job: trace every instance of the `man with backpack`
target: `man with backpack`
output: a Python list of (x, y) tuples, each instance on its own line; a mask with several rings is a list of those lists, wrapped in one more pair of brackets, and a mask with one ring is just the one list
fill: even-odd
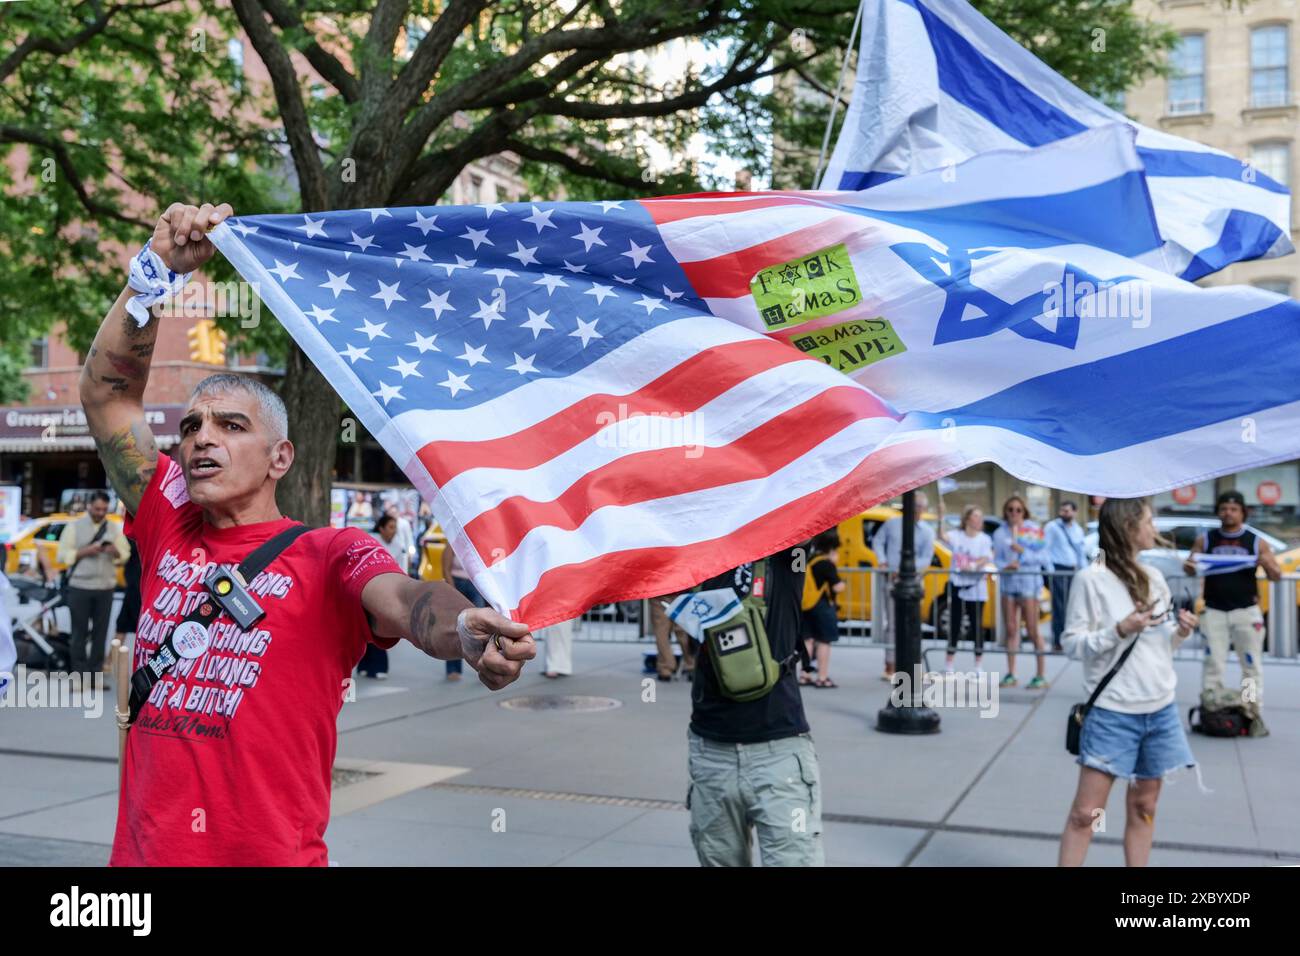
[[(1281, 569), (1267, 542), (1246, 526), (1247, 506), (1241, 493), (1232, 489), (1219, 495), (1215, 506), (1221, 525), (1196, 539), (1183, 569), (1190, 575), (1196, 574), (1200, 562), (1204, 567), (1204, 610), (1199, 621), (1206, 643), (1203, 671), (1201, 705), (1203, 712), (1239, 708), (1244, 712), (1250, 736), (1265, 736), (1269, 733), (1259, 713), (1262, 695), (1262, 671), (1260, 666), (1264, 635), (1264, 618), (1258, 603), (1257, 568), (1262, 568), (1270, 581), (1281, 579)], [(1236, 648), (1242, 671), (1241, 692), (1225, 691), (1223, 681), (1230, 644)], [(1197, 555), (1206, 556), (1198, 562)]]
[[(801, 637), (801, 599), (806, 551), (794, 547), (716, 576), (674, 602), (669, 613), (700, 641), (692, 690), (692, 713), (688, 735), (690, 785), (686, 801), (691, 814), (690, 835), (702, 866), (751, 866), (754, 830), (763, 866), (824, 866), (818, 761), (803, 708), (795, 667), (804, 654)], [(701, 626), (685, 625), (692, 602), (707, 604), (710, 597), (716, 601), (713, 612), (704, 612)]]

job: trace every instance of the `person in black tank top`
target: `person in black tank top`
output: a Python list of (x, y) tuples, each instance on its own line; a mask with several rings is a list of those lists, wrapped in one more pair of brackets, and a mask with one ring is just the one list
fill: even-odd
[[(1205, 609), (1199, 624), (1206, 641), (1201, 702), (1204, 708), (1242, 707), (1251, 721), (1251, 736), (1265, 736), (1268, 732), (1259, 714), (1262, 694), (1262, 658), (1265, 628), (1259, 601), (1257, 570), (1262, 568), (1269, 579), (1275, 581), (1281, 578), (1280, 568), (1266, 540), (1246, 525), (1247, 509), (1244, 497), (1238, 491), (1227, 491), (1219, 495), (1216, 506), (1221, 525), (1197, 539), (1183, 568), (1190, 574), (1204, 573)], [(1242, 668), (1241, 688), (1229, 690), (1223, 686), (1229, 648), (1235, 648)], [(1240, 558), (1241, 567), (1196, 560), (1198, 553), (1220, 559)]]

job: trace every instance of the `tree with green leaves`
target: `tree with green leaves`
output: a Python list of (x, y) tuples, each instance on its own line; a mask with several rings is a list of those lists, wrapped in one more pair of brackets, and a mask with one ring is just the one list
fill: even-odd
[[(147, 223), (172, 200), (230, 202), (238, 214), (437, 204), (467, 165), (506, 151), (519, 156), (537, 197), (637, 197), (720, 187), (716, 173), (686, 158), (694, 135), (777, 187), (808, 187), (857, 5), (856, 0), (526, 0), (497, 3), (469, 0), (156, 0), (127, 2), (33, 0), (0, 8), (0, 174), (6, 197), (0, 211), (0, 301), (9, 342), (28, 340), (64, 320), (74, 344), (84, 345), (122, 284), (121, 258), (143, 240)], [(1123, 89), (1156, 68), (1170, 37), (1115, 0), (983, 0), (979, 7), (1072, 80), (1100, 95)], [(239, 347), (284, 357), (282, 387), (299, 461), (281, 486), (283, 510), (313, 523), (325, 523), (341, 405), (329, 384), (273, 322), (250, 330), (229, 318), (222, 323)], [(245, 82), (227, 55), (227, 39), (242, 35), (268, 70), (269, 89)], [(675, 169), (651, 169), (646, 141), (679, 160)], [(655, 69), (655, 55), (675, 64), (669, 79)], [(1105, 30), (1106, 53), (1095, 53), (1095, 29)]]

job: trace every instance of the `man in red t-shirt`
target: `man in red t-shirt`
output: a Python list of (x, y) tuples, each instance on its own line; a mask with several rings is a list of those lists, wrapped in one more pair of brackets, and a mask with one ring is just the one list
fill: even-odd
[[(193, 656), (179, 659), (154, 685), (128, 736), (111, 865), (324, 865), (336, 723), (353, 671), (370, 641), (386, 649), (406, 638), (432, 657), (465, 660), (494, 691), (514, 681), (536, 649), (527, 625), (470, 605), (449, 583), (412, 581), (374, 540), (359, 530), (322, 528), (301, 535), (246, 585), (265, 615), (245, 631), (225, 612), (212, 621)], [(143, 399), (159, 319), (146, 310), (156, 295), (135, 300), (150, 277), (195, 271), (214, 254), (205, 232), (233, 213), (228, 207), (172, 205), (161, 217), (150, 242), (133, 263), (132, 280), (104, 319), (81, 376), (81, 399), (106, 472), (128, 511), (127, 532), (140, 552), (142, 604), (133, 667), (144, 665), (207, 593), (202, 582), (209, 564), (237, 567), (263, 543), (296, 524), (276, 507), (276, 485), (294, 464), (284, 405), (271, 389), (248, 377), (221, 373), (198, 384), (180, 426), (181, 440), (173, 458), (160, 454), (145, 418)]]

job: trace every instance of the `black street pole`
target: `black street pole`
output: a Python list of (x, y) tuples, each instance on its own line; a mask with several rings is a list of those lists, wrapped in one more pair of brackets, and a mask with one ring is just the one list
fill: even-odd
[(903, 496), (902, 539), (898, 576), (891, 592), (895, 625), (895, 674), (889, 702), (878, 712), (876, 729), (882, 732), (900, 734), (930, 734), (940, 732), (940, 718), (936, 711), (923, 705), (923, 686), (921, 664), (921, 634), (920, 603), (924, 593), (921, 579), (917, 572), (915, 549), (916, 504), (914, 491), (906, 491)]

